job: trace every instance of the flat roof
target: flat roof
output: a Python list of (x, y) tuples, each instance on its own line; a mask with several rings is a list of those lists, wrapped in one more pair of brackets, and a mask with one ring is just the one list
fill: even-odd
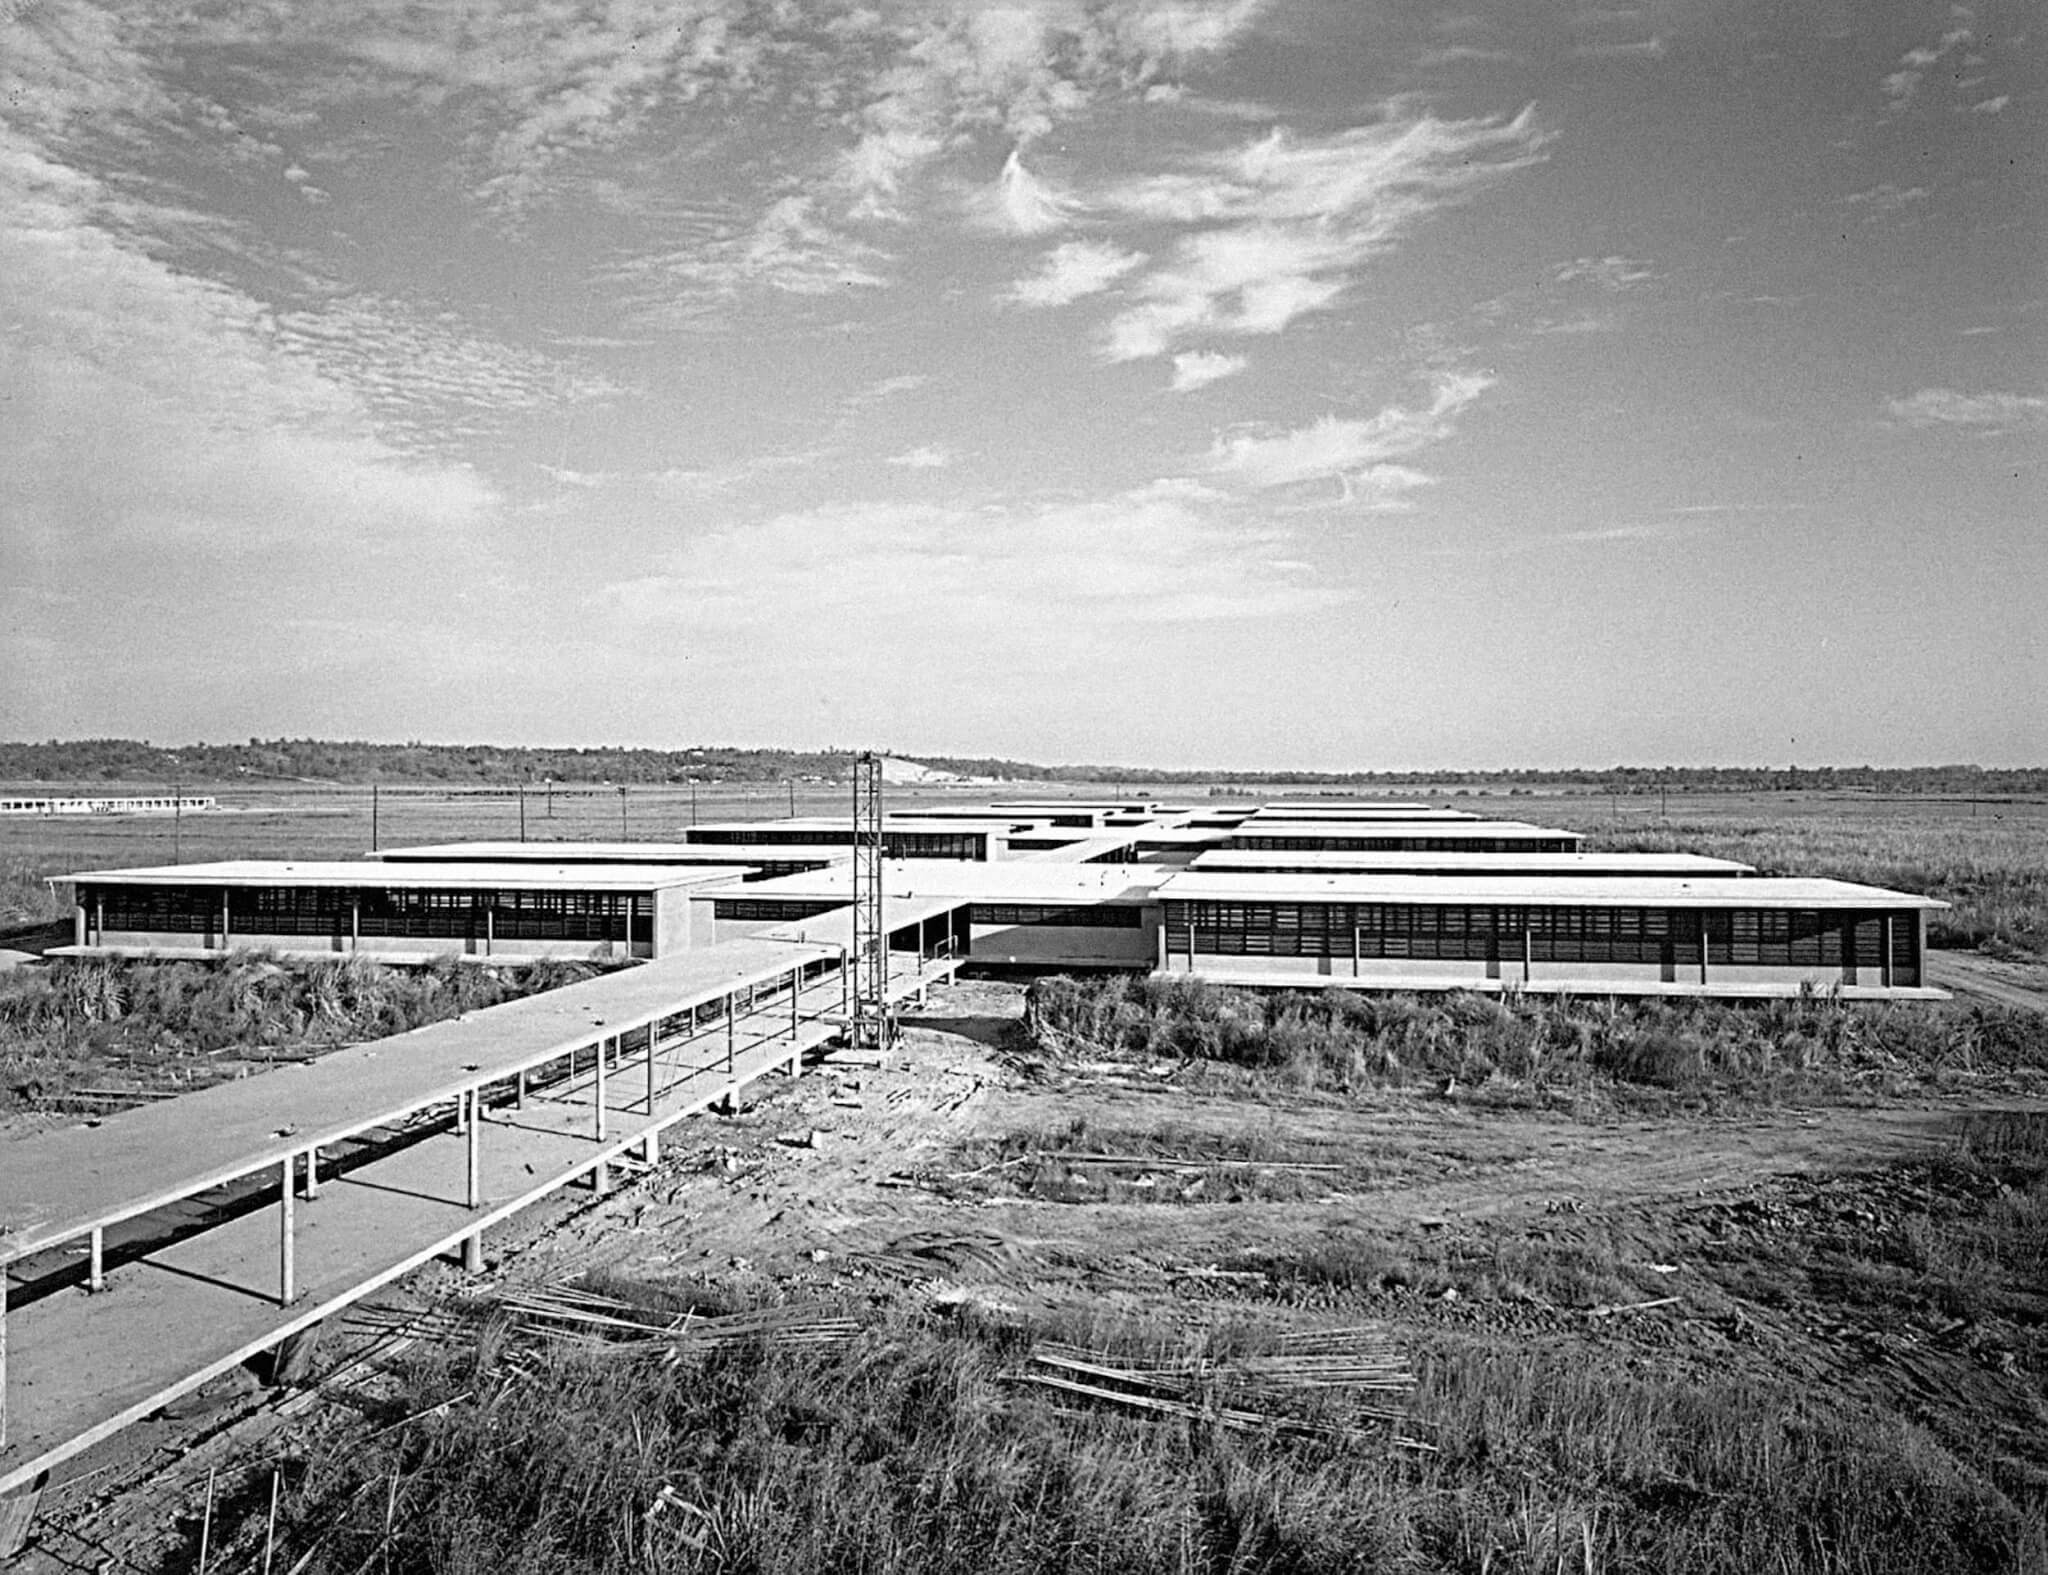
[[(669, 842), (502, 842), (480, 841), (429, 845), (374, 851), (369, 858), (385, 863), (476, 862), (637, 865), (642, 864), (704, 865), (732, 861), (731, 846)], [(851, 852), (828, 845), (804, 844), (748, 844), (749, 860), (804, 859), (827, 863), (851, 858)]]
[(1338, 810), (1370, 809), (1401, 810), (1422, 810), (1431, 806), (1419, 801), (1406, 801), (1378, 798), (1345, 798), (1332, 796), (1255, 801), (1252, 806), (1255, 810), (1290, 811), (1323, 809)]
[(1018, 839), (1012, 839), (1008, 845), (1014, 856), (1009, 862), (1083, 863), (1110, 854), (1129, 855), (1137, 845), (1139, 834), (1135, 831), (1106, 834), (1099, 831), (1093, 831), (1051, 847), (1020, 847)]
[(1367, 826), (1386, 825), (1418, 825), (1477, 822), (1485, 818), (1468, 812), (1445, 810), (1420, 810), (1382, 813), (1361, 811), (1353, 812), (1319, 810), (1314, 812), (1260, 812), (1238, 823), (1247, 827), (1274, 825), (1286, 826), (1305, 823)]
[[(897, 896), (965, 901), (1073, 903), (1150, 901), (1152, 892), (1176, 872), (1162, 865), (1069, 863), (1027, 859), (980, 864), (949, 860), (884, 860), (881, 868), (885, 898)], [(755, 883), (729, 893), (704, 894), (755, 900), (813, 900), (829, 897), (852, 902), (852, 867), (839, 867), (787, 875)]]
[[(793, 831), (827, 830), (844, 833), (850, 843), (854, 832), (850, 818), (845, 816), (821, 816), (698, 823), (686, 829), (686, 834), (702, 831), (763, 831), (781, 828)], [(1002, 834), (1028, 823), (1028, 817), (1019, 816), (980, 820), (946, 819), (943, 824), (920, 820), (914, 815), (885, 814), (882, 818), (882, 830), (947, 834), (964, 831), (975, 831)]]
[(1432, 906), (1456, 904), (1512, 904), (1563, 907), (1679, 907), (1764, 909), (1900, 907), (1934, 910), (1950, 906), (1933, 898), (1829, 879), (1757, 877), (1734, 881), (1723, 878), (1625, 877), (1578, 879), (1506, 875), (1431, 876), (1285, 873), (1232, 873), (1188, 871), (1175, 874), (1158, 889), (1160, 900), (1310, 903), (1381, 903)]
[(1537, 837), (1561, 837), (1579, 840), (1583, 834), (1559, 828), (1543, 827), (1520, 821), (1479, 820), (1379, 821), (1261, 821), (1255, 818), (1230, 830), (1233, 837), (1260, 835), (1350, 837), (1401, 835), (1478, 839), (1491, 836), (1521, 839)]
[(1271, 872), (1391, 874), (1558, 875), (1608, 873), (1617, 875), (1666, 873), (1730, 877), (1754, 873), (1754, 866), (1735, 861), (1688, 853), (1600, 852), (1479, 852), (1317, 849), (1308, 850), (1215, 849), (1198, 854), (1190, 868), (1196, 872)]
[(238, 888), (511, 889), (534, 890), (633, 891), (700, 885), (741, 878), (754, 867), (736, 861), (680, 867), (637, 865), (509, 862), (301, 861), (239, 860), (182, 865), (79, 872), (51, 879), (97, 885), (173, 885)]

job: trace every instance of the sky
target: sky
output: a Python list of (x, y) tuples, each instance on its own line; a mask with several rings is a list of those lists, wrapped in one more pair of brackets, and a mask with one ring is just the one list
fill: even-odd
[(1168, 767), (1350, 770), (1672, 763), (2040, 763), (2048, 757), (2048, 23), (2033, 0), (1667, 0), (1433, 5), (1371, 0), (0, 0), (0, 736), (221, 740), (276, 735), (574, 745), (851, 747)]

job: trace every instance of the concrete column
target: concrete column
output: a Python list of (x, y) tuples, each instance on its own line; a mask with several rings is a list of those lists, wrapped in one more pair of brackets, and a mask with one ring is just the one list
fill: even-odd
[(594, 1136), (601, 1142), (606, 1136), (606, 1040), (598, 1041), (594, 1073)]
[(307, 1150), (305, 1161), (305, 1180), (304, 1195), (309, 1201), (318, 1197), (320, 1183), (319, 1176), (319, 1150), (316, 1145)]
[(1887, 912), (1881, 916), (1880, 941), (1882, 950), (1880, 979), (1883, 987), (1889, 990), (1893, 985), (1893, 916)]
[(88, 1290), (93, 1293), (98, 1293), (105, 1288), (104, 1254), (104, 1227), (96, 1226), (90, 1231)]

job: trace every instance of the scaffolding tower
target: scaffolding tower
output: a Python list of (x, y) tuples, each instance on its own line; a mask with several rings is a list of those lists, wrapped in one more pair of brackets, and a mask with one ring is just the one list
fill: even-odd
[(883, 908), (882, 879), (883, 857), (880, 756), (864, 750), (853, 761), (853, 929), (851, 1010), (847, 1031), (848, 1044), (859, 1048), (884, 1048), (892, 1040), (894, 1027), (887, 1000), (888, 950)]

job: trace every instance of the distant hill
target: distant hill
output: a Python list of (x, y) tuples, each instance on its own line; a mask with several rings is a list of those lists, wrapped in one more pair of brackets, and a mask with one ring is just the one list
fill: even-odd
[[(305, 739), (251, 739), (245, 744), (186, 744), (171, 749), (125, 738), (0, 744), (0, 782), (230, 783), (237, 780), (351, 784), (372, 782), (495, 785), (525, 782), (658, 784), (847, 781), (853, 751), (798, 751), (707, 745), (668, 750), (523, 748), (488, 744), (378, 743)], [(1952, 794), (1976, 797), (2048, 793), (2048, 768), (1985, 768), (1963, 764), (1879, 769), (1867, 766), (1670, 768), (1638, 766), (1561, 770), (1350, 772), (1160, 770), (1126, 765), (1042, 765), (990, 757), (917, 757), (886, 754), (884, 775), (890, 782), (1000, 784), (1061, 781), (1231, 788), (1288, 784), (1307, 789), (1444, 790), (1468, 787), (1503, 792), (1568, 789), (1605, 793), (1811, 791)]]

